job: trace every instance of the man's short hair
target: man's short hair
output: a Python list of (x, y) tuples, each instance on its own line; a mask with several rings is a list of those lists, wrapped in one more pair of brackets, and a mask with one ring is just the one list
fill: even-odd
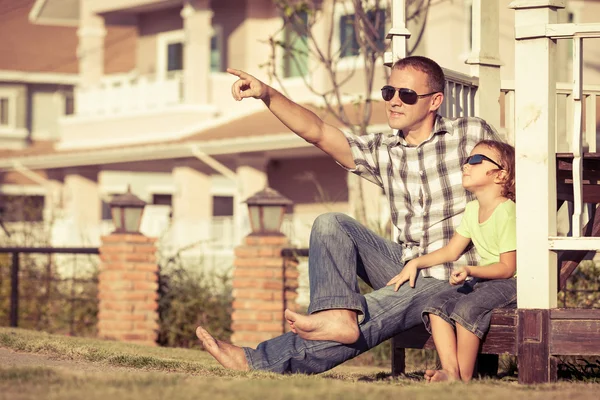
[(440, 92), (444, 92), (445, 84), (445, 78), (443, 70), (436, 62), (429, 58), (421, 56), (410, 56), (397, 60), (391, 69), (399, 69), (401, 70), (409, 67), (425, 73), (428, 77), (428, 85), (431, 91)]

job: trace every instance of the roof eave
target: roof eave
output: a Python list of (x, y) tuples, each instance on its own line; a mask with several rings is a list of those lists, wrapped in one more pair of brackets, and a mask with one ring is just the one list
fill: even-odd
[(34, 24), (41, 25), (59, 26), (70, 27), (75, 27), (79, 25), (79, 18), (56, 18), (48, 17), (43, 15), (43, 10), (45, 5), (53, 0), (36, 0), (30, 12), (28, 17), (30, 22)]

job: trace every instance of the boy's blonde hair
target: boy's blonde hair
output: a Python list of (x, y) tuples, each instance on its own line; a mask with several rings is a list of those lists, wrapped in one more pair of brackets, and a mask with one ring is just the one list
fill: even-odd
[(516, 200), (515, 187), (515, 148), (509, 144), (503, 142), (492, 140), (483, 140), (476, 144), (479, 146), (485, 146), (493, 150), (498, 154), (500, 158), (498, 162), (503, 168), (505, 175), (503, 183), (502, 196), (503, 196), (514, 201)]

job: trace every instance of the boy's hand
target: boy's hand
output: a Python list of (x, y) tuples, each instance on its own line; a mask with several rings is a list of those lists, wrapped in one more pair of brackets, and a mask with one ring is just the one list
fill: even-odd
[(387, 286), (395, 284), (394, 290), (397, 291), (401, 285), (408, 281), (411, 287), (414, 288), (415, 284), (416, 277), (418, 273), (418, 264), (416, 260), (412, 260), (407, 263), (399, 274), (394, 277), (386, 284)]
[(268, 93), (268, 87), (263, 83), (252, 75), (248, 74), (243, 71), (230, 68), (227, 68), (227, 72), (240, 78), (232, 85), (232, 95), (235, 100), (240, 101), (245, 98), (249, 98), (250, 97), (258, 99), (263, 99)]
[(453, 271), (450, 276), (449, 282), (453, 285), (458, 285), (463, 283), (469, 275), (469, 272), (467, 267), (461, 267), (454, 270)]

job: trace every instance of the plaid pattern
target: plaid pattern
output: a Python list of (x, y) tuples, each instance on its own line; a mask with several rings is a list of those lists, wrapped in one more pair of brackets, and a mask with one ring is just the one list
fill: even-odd
[[(462, 187), (462, 166), (471, 151), (478, 142), (484, 139), (501, 140), (493, 128), (481, 119), (469, 117), (452, 120), (438, 115), (431, 136), (418, 146), (409, 145), (401, 135), (369, 134), (360, 136), (344, 133), (350, 145), (356, 167), (350, 171), (376, 184), (382, 188), (390, 203), (392, 223), (399, 229), (398, 242), (403, 245), (403, 259), (407, 261), (420, 255), (429, 253), (442, 247), (450, 240), (460, 222), (462, 214), (468, 201), (472, 200), (472, 195)], [(447, 280), (453, 267), (478, 264), (478, 258), (473, 246), (455, 262), (432, 267), (422, 271), (422, 275)]]

